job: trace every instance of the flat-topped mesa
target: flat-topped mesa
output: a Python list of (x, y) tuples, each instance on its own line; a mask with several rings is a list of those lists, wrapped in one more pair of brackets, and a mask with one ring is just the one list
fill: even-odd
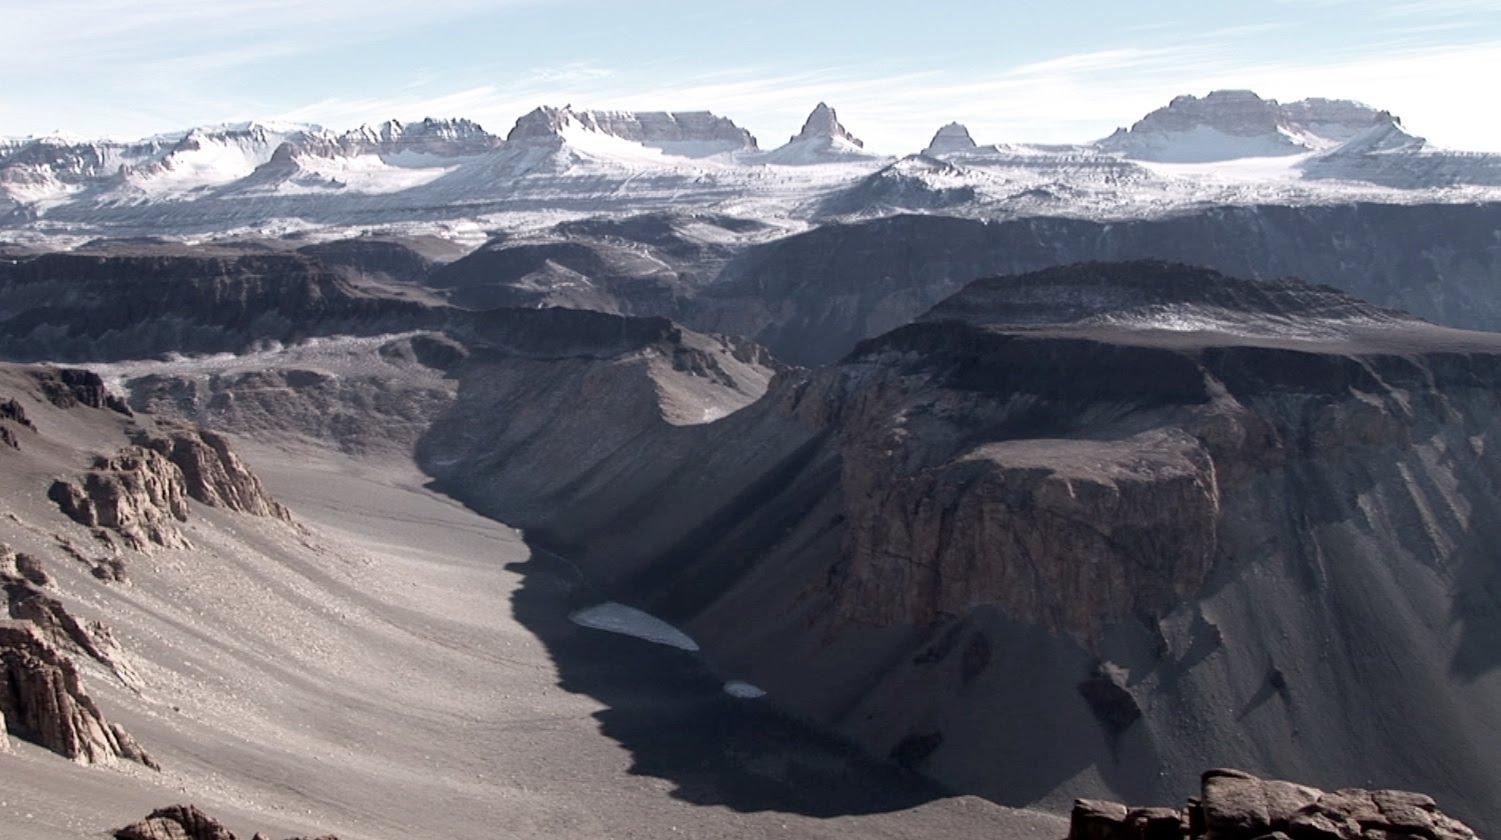
[(1207, 269), (1152, 259), (1119, 263), (1081, 263), (1024, 274), (976, 280), (923, 315), (921, 321), (959, 320), (981, 326), (1039, 327), (1084, 324), (1195, 332), (1220, 331), (1236, 335), (1265, 335), (1312, 338), (1343, 325), (1418, 324), (1419, 320), (1405, 313), (1375, 306), (1333, 289), (1285, 279), (1269, 281), (1236, 279)]
[(698, 156), (716, 153), (758, 149), (757, 139), (748, 131), (730, 120), (707, 111), (689, 112), (655, 112), (589, 111), (582, 114), (586, 124), (591, 124), (604, 133), (671, 153)]
[(939, 129), (928, 146), (922, 154), (932, 156), (969, 152), (978, 148), (967, 127), (957, 122), (953, 122)]
[(1152, 111), (1128, 129), (1120, 129), (1097, 144), (1102, 150), (1120, 153), (1129, 158), (1167, 162), (1204, 162), (1246, 157), (1290, 155), (1331, 148), (1349, 140), (1372, 127), (1392, 123), (1396, 119), (1389, 113), (1347, 100), (1309, 99), (1284, 105), (1246, 90), (1219, 90), (1201, 98), (1190, 95), (1176, 96), (1168, 106)]
[(560, 147), (568, 142), (568, 134), (572, 131), (590, 132), (631, 142), (673, 154), (694, 157), (758, 149), (757, 141), (748, 131), (736, 125), (732, 120), (706, 112), (644, 112), (576, 110), (570, 106), (560, 108), (545, 106), (533, 110), (519, 119), (505, 141), (509, 144)]
[(489, 133), (477, 123), (466, 119), (442, 119), (426, 118), (419, 122), (407, 123), (392, 119), (374, 126), (365, 125), (340, 135), (340, 144), (368, 152), (385, 154), (403, 152), (419, 153), (445, 157), (454, 157), (484, 153), (501, 145), (502, 139)]
[(858, 148), (864, 148), (864, 142), (853, 135), (839, 122), (836, 111), (824, 102), (820, 102), (810, 114), (800, 132), (789, 139), (789, 143), (825, 138), (833, 138), (845, 141)]

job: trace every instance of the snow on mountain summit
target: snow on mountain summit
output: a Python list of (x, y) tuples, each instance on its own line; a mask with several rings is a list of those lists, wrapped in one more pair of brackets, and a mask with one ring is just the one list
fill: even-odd
[(569, 106), (561, 108), (543, 106), (519, 118), (506, 142), (560, 148), (565, 142), (578, 142), (577, 131), (621, 140), (672, 155), (687, 157), (703, 157), (758, 149), (755, 137), (729, 119), (707, 112), (647, 112), (576, 110)]
[(1177, 96), (1165, 107), (1152, 111), (1129, 129), (1123, 128), (1096, 144), (1102, 149), (1132, 159), (1170, 163), (1199, 163), (1242, 158), (1294, 155), (1332, 148), (1371, 128), (1392, 120), (1391, 114), (1348, 100), (1309, 99), (1284, 105), (1246, 90), (1218, 90), (1202, 98), (1190, 95)]
[(948, 154), (971, 152), (977, 149), (977, 145), (966, 126), (957, 122), (953, 122), (939, 129), (928, 146), (924, 151), (924, 155), (934, 156)]
[(862, 159), (872, 159), (878, 157), (864, 149), (864, 142), (853, 135), (841, 124), (834, 109), (821, 101), (810, 114), (799, 133), (791, 138), (788, 143), (764, 156), (762, 162), (781, 165), (804, 165), (841, 162)]
[(821, 101), (810, 114), (799, 134), (792, 137), (789, 142), (794, 142), (826, 138), (832, 138), (842, 140), (859, 148), (864, 148), (864, 142), (850, 134), (838, 120), (836, 110)]

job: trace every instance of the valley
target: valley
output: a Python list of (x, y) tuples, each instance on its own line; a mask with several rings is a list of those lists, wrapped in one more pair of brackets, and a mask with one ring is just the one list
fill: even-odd
[(20, 840), (105, 836), (167, 805), (193, 804), (237, 833), (313, 837), (1002, 837), (1124, 840), (1131, 817), (1098, 799), (1179, 807), (1196, 790), (1211, 823), (1264, 783), (1221, 767), (1312, 786), (1246, 824), (1304, 839), (1495, 834), (1501, 778), (1501, 570), (1491, 552), (1501, 514), (1496, 416), (1501, 384), (1501, 157), (1434, 149), (1388, 112), (1342, 100), (1278, 102), (1241, 90), (1184, 97), (1095, 143), (979, 145), (962, 124), (945, 126), (921, 155), (875, 154), (823, 103), (787, 143), (768, 149), (734, 121), (708, 113), (534, 109), (503, 139), (464, 119), (382, 124), (344, 133), (287, 125), (220, 126), (130, 143), (35, 138), (0, 148), (0, 472), (0, 573), (6, 588), (0, 823)]

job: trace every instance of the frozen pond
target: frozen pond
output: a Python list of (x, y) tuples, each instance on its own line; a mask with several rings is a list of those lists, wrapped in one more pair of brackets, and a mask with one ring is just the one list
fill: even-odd
[(617, 603), (611, 602), (574, 612), (569, 619), (580, 626), (629, 636), (658, 644), (666, 645), (692, 652), (699, 651), (698, 643), (675, 627), (643, 611)]

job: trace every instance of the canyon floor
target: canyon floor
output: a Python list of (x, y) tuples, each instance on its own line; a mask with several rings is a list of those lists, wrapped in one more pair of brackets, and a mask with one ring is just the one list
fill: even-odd
[[(872, 761), (753, 700), (736, 699), (723, 691), (724, 678), (693, 653), (576, 626), (567, 617), (594, 597), (565, 560), (532, 554), (520, 534), (425, 489), (417, 468), (398, 459), (356, 461), (324, 450), (239, 445), (240, 452), (296, 518), (292, 526), (201, 508), (185, 531), (195, 549), (158, 552), (132, 562), (130, 586), (103, 590), (88, 607), (108, 621), (145, 681), (138, 695), (97, 669), (85, 669), (86, 685), (106, 714), (129, 729), (162, 763), (161, 774), (132, 764), (83, 768), (20, 740), (0, 769), (0, 823), (12, 840), (96, 838), (171, 802), (193, 802), (244, 835), (336, 834), (344, 839), (527, 837), (1062, 837), (1063, 819), (945, 794), (904, 771)], [(60, 587), (70, 589), (75, 571), (54, 560)]]

